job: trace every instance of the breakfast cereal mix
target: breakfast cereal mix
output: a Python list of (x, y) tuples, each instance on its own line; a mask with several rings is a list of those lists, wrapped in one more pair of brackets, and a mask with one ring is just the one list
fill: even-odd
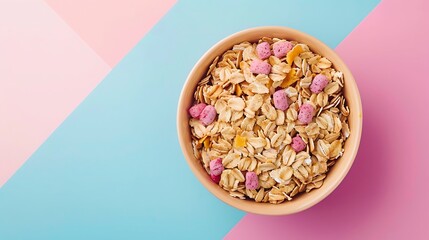
[(229, 50), (214, 59), (205, 76), (197, 85), (194, 95), (195, 103), (189, 110), (193, 149), (195, 157), (200, 161), (212, 180), (229, 193), (232, 197), (276, 204), (291, 200), (300, 193), (308, 192), (321, 187), (330, 169), (344, 152), (344, 144), (350, 133), (348, 122), (349, 110), (342, 90), (344, 86), (343, 74), (335, 69), (328, 59), (314, 52), (305, 44), (283, 39), (265, 37), (254, 43), (245, 42), (235, 45)]

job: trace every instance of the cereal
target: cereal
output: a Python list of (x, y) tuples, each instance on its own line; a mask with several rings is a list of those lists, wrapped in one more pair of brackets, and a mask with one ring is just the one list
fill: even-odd
[(254, 60), (253, 60), (250, 66), (250, 71), (255, 74), (266, 74), (266, 75), (270, 73), (271, 69), (271, 65), (269, 63), (256, 59)]
[(284, 39), (264, 38), (254, 43), (244, 42), (236, 45), (222, 55), (214, 59), (206, 74), (197, 85), (194, 95), (195, 104), (189, 109), (193, 151), (195, 156), (201, 163), (213, 181), (235, 198), (251, 200), (260, 203), (278, 204), (292, 200), (297, 196), (321, 187), (330, 169), (343, 156), (345, 143), (350, 134), (348, 119), (350, 111), (343, 93), (344, 81), (343, 74), (335, 69), (329, 59), (311, 51), (307, 45)]
[(189, 109), (189, 113), (191, 116), (191, 117), (195, 118), (199, 118), (200, 115), (203, 110), (206, 106), (206, 104), (202, 103), (198, 103), (200, 104), (197, 104), (193, 106)]
[(299, 135), (298, 135), (293, 138), (292, 137), (292, 142), (291, 146), (293, 150), (294, 149), (295, 152), (299, 152), (302, 151), (306, 148), (306, 144), (305, 143)]
[(257, 54), (259, 58), (263, 60), (266, 59), (271, 56), (270, 44), (266, 42), (261, 42), (263, 43), (258, 44), (256, 48)]
[(211, 174), (216, 175), (221, 175), (222, 171), (224, 170), (224, 166), (222, 164), (222, 160), (221, 158), (217, 158), (217, 159), (210, 161), (210, 170)]
[(285, 57), (287, 53), (291, 50), (293, 46), (290, 42), (286, 41), (279, 41), (273, 44), (273, 50), (274, 54), (277, 58), (281, 58)]
[(328, 80), (326, 76), (322, 74), (319, 74), (315, 76), (310, 86), (310, 90), (314, 93), (319, 93), (323, 91), (323, 89), (327, 86), (329, 81)]
[(213, 182), (215, 182), (216, 184), (220, 184), (219, 183), (221, 179), (221, 175), (218, 175), (210, 174), (210, 176)]
[(208, 125), (212, 123), (216, 117), (216, 111), (214, 107), (210, 105), (207, 105), (203, 110), (199, 116), (200, 119), (203, 124), (207, 126)]
[(247, 139), (245, 137), (237, 135), (234, 140), (234, 147), (238, 148), (246, 146)]
[(299, 78), (296, 74), (296, 70), (295, 69), (291, 69), (291, 71), (286, 75), (286, 79), (284, 80), (280, 86), (280, 87), (285, 88), (291, 85), (297, 81), (299, 80)]
[(314, 108), (311, 104), (307, 103), (306, 103), (302, 105), (299, 110), (298, 119), (301, 123), (307, 124), (311, 122), (315, 112)]
[(245, 185), (246, 189), (253, 190), (257, 189), (259, 185), (258, 180), (257, 174), (254, 172), (247, 172), (246, 174), (246, 178)]
[(283, 89), (276, 91), (273, 95), (273, 100), (275, 108), (279, 109), (280, 110), (285, 111), (288, 107), (289, 106), (287, 97), (286, 93)]
[(287, 58), (286, 60), (288, 64), (292, 64), (297, 56), (305, 51), (302, 45), (298, 44), (292, 48), (292, 50), (287, 53)]

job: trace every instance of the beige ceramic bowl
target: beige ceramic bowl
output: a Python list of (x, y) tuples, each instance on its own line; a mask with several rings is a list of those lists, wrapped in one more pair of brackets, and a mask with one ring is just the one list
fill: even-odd
[[(290, 28), (269, 26), (249, 29), (239, 32), (227, 37), (216, 44), (205, 53), (196, 64), (190, 73), (185, 83), (180, 96), (177, 115), (177, 124), (178, 136), (181, 147), (185, 157), (191, 169), (201, 183), (213, 194), (221, 200), (234, 207), (244, 211), (258, 214), (271, 215), (285, 215), (295, 213), (306, 209), (318, 203), (330, 194), (340, 183), (346, 175), (351, 167), (357, 153), (361, 137), (362, 123), (362, 110), (361, 101), (358, 89), (354, 79), (351, 73), (347, 67), (337, 54), (329, 47), (317, 39), (309, 35)], [(349, 122), (351, 133), (349, 139), (346, 141), (344, 154), (330, 170), (326, 179), (321, 188), (297, 196), (291, 201), (276, 205), (267, 203), (259, 203), (249, 200), (242, 200), (229, 196), (229, 193), (211, 181), (209, 176), (204, 169), (199, 161), (193, 155), (190, 128), (188, 124), (189, 117), (187, 111), (193, 103), (193, 94), (197, 84), (205, 74), (214, 58), (229, 49), (235, 44), (245, 41), (255, 42), (263, 37), (272, 37), (283, 38), (296, 41), (307, 44), (314, 52), (316, 52), (332, 61), (335, 68), (343, 72), (345, 79), (345, 94), (350, 110)]]

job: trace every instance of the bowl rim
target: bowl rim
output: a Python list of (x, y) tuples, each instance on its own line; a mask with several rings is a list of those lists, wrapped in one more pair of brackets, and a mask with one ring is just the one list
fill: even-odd
[[(252, 28), (245, 29), (232, 34), (225, 37), (207, 50), (199, 59), (195, 64), (189, 73), (183, 86), (179, 98), (176, 119), (176, 125), (179, 143), (184, 156), (188, 165), (193, 173), (204, 187), (216, 197), (225, 203), (237, 209), (250, 213), (262, 215), (287, 215), (296, 213), (308, 209), (323, 200), (335, 190), (343, 180), (349, 171), (355, 160), (359, 147), (362, 133), (363, 117), (362, 105), (359, 90), (355, 80), (350, 70), (344, 62), (336, 52), (320, 40), (306, 33), (289, 27), (279, 26), (261, 26)], [(343, 170), (335, 174), (339, 175), (336, 182), (327, 186), (322, 185), (318, 190), (323, 190), (323, 194), (313, 198), (298, 207), (278, 209), (284, 211), (273, 211), (275, 207), (271, 207), (270, 211), (267, 211), (267, 208), (253, 207), (248, 204), (243, 203), (245, 200), (234, 198), (230, 196), (224, 197), (225, 190), (212, 183), (206, 172), (199, 171), (185, 151), (186, 146), (185, 141), (185, 131), (182, 127), (183, 123), (179, 120), (183, 110), (181, 106), (184, 105), (185, 98), (190, 97), (184, 94), (187, 88), (195, 88), (195, 85), (191, 85), (191, 79), (202, 63), (209, 57), (220, 48), (232, 40), (256, 31), (264, 31), (281, 32), (291, 34), (305, 40), (301, 42), (305, 44), (312, 42), (311, 48), (318, 44), (320, 48), (324, 48), (329, 55), (334, 56), (337, 61), (332, 64), (342, 64), (341, 70), (344, 76), (348, 74), (347, 84), (353, 89), (354, 101), (356, 101), (357, 109), (352, 110), (359, 113), (357, 123), (354, 129), (355, 135), (355, 147), (350, 148), (350, 157), (346, 166), (337, 170)], [(270, 203), (256, 203), (262, 206)], [(278, 205), (270, 204), (272, 206), (281, 206), (283, 203)]]

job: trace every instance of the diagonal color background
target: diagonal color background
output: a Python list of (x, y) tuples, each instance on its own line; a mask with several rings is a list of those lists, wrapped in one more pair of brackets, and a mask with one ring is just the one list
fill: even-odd
[(77, 106), (109, 71), (110, 67), (89, 47), (46, 5), (40, 0), (1, 0), (0, 5), (0, 145), (0, 188), (13, 174), (47, 138), (53, 131)]
[[(154, 238), (183, 237), (216, 239), (222, 237), (245, 214), (224, 205), (204, 190), (191, 174), (183, 159), (176, 140), (175, 112), (179, 91), (188, 72), (204, 51), (221, 38), (244, 28), (260, 25), (288, 25), (308, 32), (335, 46), (356, 26), (375, 5), (376, 1), (363, 4), (357, 1), (337, 4), (334, 0), (323, 3), (300, 3), (272, 1), (277, 7), (272, 9), (270, 14), (257, 14), (249, 19), (249, 13), (258, 11), (260, 6), (247, 4), (247, 1), (206, 3), (184, 1), (178, 3), (159, 23), (128, 55), (39, 149), (16, 175), (0, 191), (0, 236), (4, 238), (71, 238), (101, 238), (105, 239), (150, 237)], [(314, 24), (324, 18), (328, 24), (336, 22), (337, 28), (321, 28)], [(324, 14), (335, 7), (342, 10), (336, 15)], [(308, 16), (302, 16), (301, 11), (309, 12)], [(339, 22), (337, 18), (348, 19)], [(288, 8), (295, 10), (287, 12)]]
[(114, 67), (125, 55), (161, 18), (174, 4), (176, 0), (164, 0), (160, 1), (146, 0), (66, 0), (44, 0), (97, 54), (111, 67)]
[(111, 69), (142, 37), (173, 4), (173, 1), (167, 0), (155, 5), (148, 1), (127, 0), (123, 1), (109, 0), (103, 2), (92, 0), (58, 1), (48, 1), (54, 9), (41, 0), (1, 0), (0, 5), (0, 117), (0, 188), (15, 172), (95, 87)]
[[(244, 1), (233, 2), (203, 3), (184, 1), (177, 4), (162, 20), (130, 53), (72, 115), (68, 118), (0, 192), (0, 239), (69, 239), (83, 238), (124, 239), (149, 237), (154, 238), (174, 238), (219, 239), (244, 215), (224, 205), (207, 193), (195, 180), (186, 166), (175, 139), (174, 114), (179, 91), (188, 71), (203, 52), (219, 39), (237, 30), (258, 25), (287, 25), (309, 32), (334, 47), (355, 27), (375, 5), (377, 1), (339, 3), (335, 1), (304, 3), (280, 2), (272, 1), (273, 8), (270, 14), (257, 14), (248, 20), (249, 13), (258, 13), (259, 6), (250, 6)], [(243, 228), (254, 237), (259, 236), (250, 230), (260, 226), (262, 232), (294, 225), (288, 220), (248, 216), (227, 237), (234, 239), (246, 237)], [(361, 38), (343, 52), (360, 77), (381, 79), (379, 75), (368, 75), (358, 60), (365, 61), (372, 55), (365, 55), (365, 37)], [(349, 206), (341, 202), (332, 202), (328, 198), (322, 211), (315, 208), (298, 215), (303, 219), (319, 218), (336, 205), (341, 209)], [(374, 137), (374, 131), (386, 129), (373, 120), (368, 122), (366, 139)], [(384, 152), (368, 143), (360, 154), (371, 158), (370, 152), (378, 151), (381, 157)], [(398, 150), (387, 157), (402, 161), (405, 152)], [(425, 6), (411, 3), (407, 10), (422, 12)], [(400, 165), (391, 166), (385, 175), (393, 178)], [(365, 81), (359, 81), (364, 93), (374, 88)], [(391, 98), (398, 89), (386, 88), (385, 100)], [(412, 140), (418, 128), (412, 129), (411, 134), (400, 135), (406, 140)], [(369, 51), (387, 54), (376, 43)], [(355, 176), (354, 181), (343, 184), (357, 188), (361, 186)], [(385, 183), (374, 177), (376, 173), (370, 173), (367, 181), (378, 180), (380, 185)], [(378, 118), (377, 108), (372, 108), (367, 115)], [(407, 164), (410, 170), (415, 172), (416, 166), (416, 161)], [(419, 23), (420, 17), (417, 13), (409, 23)], [(80, 23), (68, 20), (74, 29), (79, 29)], [(281, 232), (271, 231), (272, 238), (281, 237)], [(374, 24), (377, 28), (360, 34), (369, 34), (382, 28)], [(404, 192), (411, 196), (417, 192), (412, 188)], [(406, 122), (407, 118), (399, 118), (391, 123)], [(343, 222), (344, 233), (352, 229)], [(385, 83), (381, 80), (376, 82), (381, 90)], [(398, 224), (397, 219), (392, 218), (390, 227)], [(393, 115), (395, 108), (390, 108), (386, 115)], [(395, 32), (379, 35), (385, 39)], [(414, 151), (414, 159), (421, 156), (419, 151)], [(390, 206), (399, 206), (400, 200), (396, 200)], [(410, 102), (404, 101), (397, 106), (407, 106)], [(376, 197), (378, 193), (373, 187), (370, 192)], [(348, 198), (339, 196), (338, 201), (343, 200), (347, 203)], [(371, 94), (367, 93), (367, 99), (376, 100)], [(358, 233), (374, 234), (367, 229)], [(416, 202), (419, 207), (427, 197)], [(336, 14), (325, 14), (335, 8)], [(301, 13), (305, 11), (310, 15), (303, 17)], [(388, 146), (392, 147), (395, 141), (389, 141)], [(377, 197), (378, 203), (386, 199)], [(391, 6), (388, 11), (398, 11)], [(223, 17), (219, 19), (219, 12), (223, 12)], [(101, 55), (104, 50), (95, 49)], [(356, 60), (349, 55), (361, 57)], [(250, 220), (253, 225), (244, 225)], [(293, 237), (293, 231), (289, 230), (289, 235)]]

